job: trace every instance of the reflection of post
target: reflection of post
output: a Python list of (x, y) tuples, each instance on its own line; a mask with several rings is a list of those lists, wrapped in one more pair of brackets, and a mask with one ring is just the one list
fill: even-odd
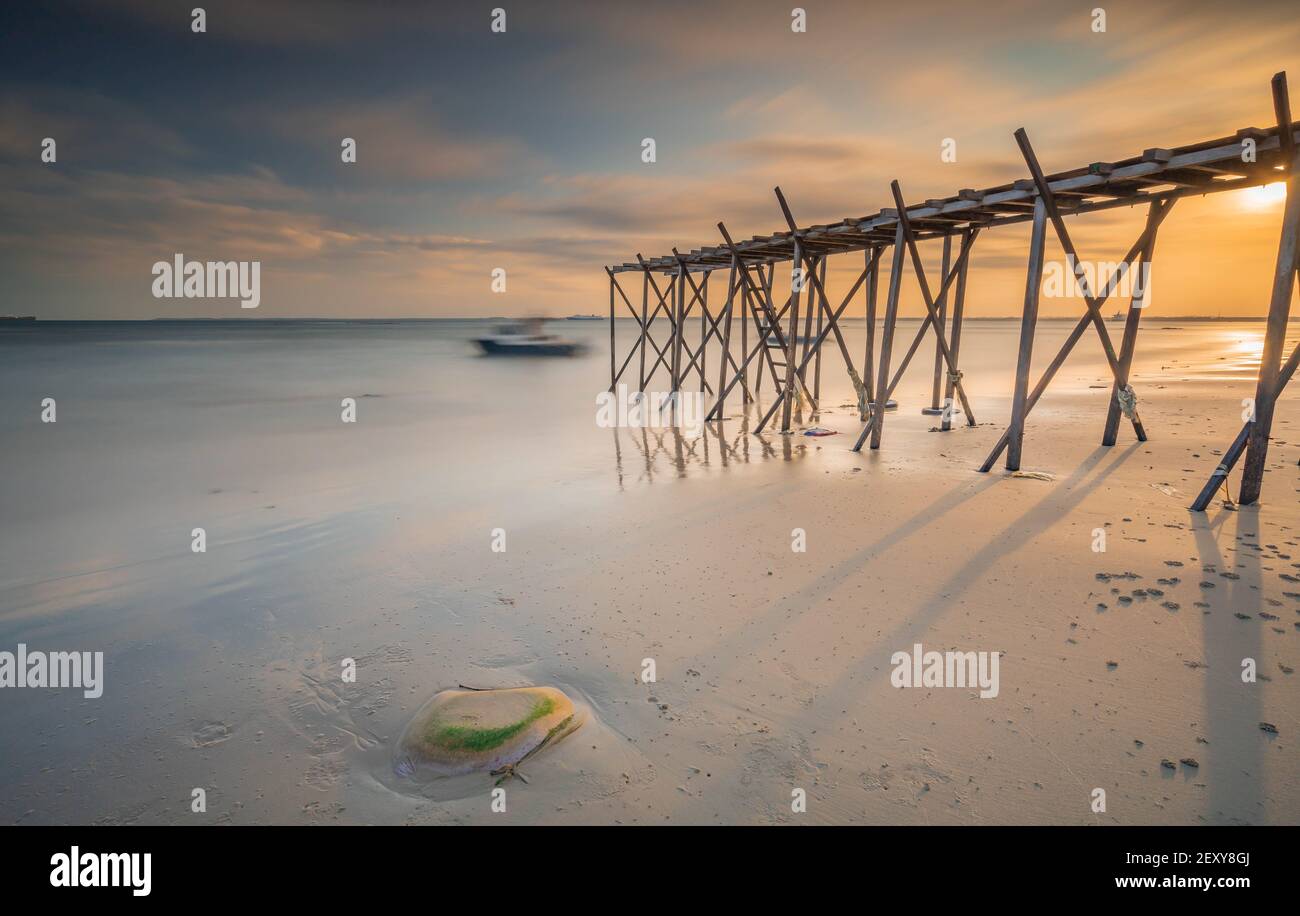
[(624, 473), (622, 463), (620, 439), (618, 426), (615, 424), (610, 428), (613, 434), (615, 451), (616, 467), (616, 474), (620, 491), (623, 489), (624, 481)]
[[(959, 360), (969, 257), (968, 254), (960, 263), (955, 292), (952, 316), (951, 350), (954, 364), (960, 366)], [(942, 406), (943, 412), (941, 427), (942, 431), (950, 431), (952, 427), (952, 418), (954, 407), (955, 379), (947, 373)], [(961, 246), (964, 253), (973, 243), (973, 231), (968, 228), (962, 232)]]
[(1006, 470), (1015, 471), (1020, 469), (1024, 425), (1027, 412), (1028, 383), (1039, 302), (1039, 293), (1042, 277), (1047, 215), (1044, 200), (1040, 197), (1034, 202), (1033, 223), (1015, 382), (1010, 427), (1009, 425)]

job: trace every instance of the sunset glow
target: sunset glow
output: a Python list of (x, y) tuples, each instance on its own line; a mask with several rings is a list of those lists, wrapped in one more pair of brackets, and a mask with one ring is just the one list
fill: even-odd
[(1245, 207), (1259, 210), (1280, 207), (1286, 198), (1287, 186), (1285, 182), (1278, 182), (1246, 189), (1239, 193)]

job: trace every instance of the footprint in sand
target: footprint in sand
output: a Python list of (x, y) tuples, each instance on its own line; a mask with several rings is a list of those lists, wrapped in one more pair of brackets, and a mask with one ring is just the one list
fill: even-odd
[(232, 736), (233, 730), (223, 722), (217, 721), (210, 721), (202, 724), (194, 730), (189, 739), (194, 747), (209, 747), (224, 742)]

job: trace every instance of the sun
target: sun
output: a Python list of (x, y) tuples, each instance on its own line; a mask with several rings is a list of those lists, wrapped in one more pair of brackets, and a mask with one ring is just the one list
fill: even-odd
[(1265, 209), (1284, 202), (1286, 198), (1287, 186), (1285, 182), (1275, 182), (1269, 184), (1245, 189), (1241, 192), (1243, 205), (1252, 209)]

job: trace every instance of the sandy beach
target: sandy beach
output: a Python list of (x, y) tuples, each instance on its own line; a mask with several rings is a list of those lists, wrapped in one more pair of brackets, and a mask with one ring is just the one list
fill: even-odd
[[(599, 429), (594, 398), (608, 383), (607, 322), (562, 322), (593, 345), (584, 359), (528, 364), (478, 358), (468, 343), (481, 322), (236, 322), (43, 325), (0, 332), (0, 516), (0, 645), (104, 651), (104, 695), (30, 689), (0, 708), (0, 821), (7, 823), (494, 823), (1264, 824), (1299, 821), (1300, 637), (1300, 405), (1281, 399), (1261, 504), (1192, 514), (1186, 507), (1240, 426), (1241, 399), (1253, 395), (1262, 324), (1145, 318), (1133, 379), (1151, 441), (1099, 445), (1110, 381), (1094, 337), (1086, 337), (1028, 423), (1023, 467), (1051, 479), (975, 473), (1008, 419), (1017, 321), (970, 321), (962, 361), (979, 425), (941, 433), (928, 415), (930, 342), (901, 386), (879, 452), (849, 450), (860, 427), (842, 368), (823, 368), (823, 438), (747, 433), (737, 397), (724, 423), (693, 439), (671, 430)], [(393, 743), (431, 695), (453, 687), (558, 686), (591, 714), (585, 724), (507, 783), (508, 811), (492, 812), (487, 777), (419, 791), (393, 774)], [(923, 648), (1000, 653), (1000, 690), (893, 687), (892, 655)], [(1035, 354), (1050, 355), (1070, 324), (1043, 322)], [(57, 398), (58, 423), (40, 423), (41, 398)], [(861, 354), (862, 320), (845, 323), (850, 347)], [(357, 399), (357, 423), (339, 422), (343, 397)], [(206, 529), (207, 552), (191, 552), (193, 528)], [(206, 789), (207, 812), (191, 811), (193, 788)], [(1243, 659), (1254, 659), (1258, 681), (1242, 683)], [(340, 679), (344, 659), (356, 661), (355, 683)], [(795, 789), (806, 792), (806, 813), (790, 809)], [(804, 529), (806, 552), (792, 551), (793, 529)], [(1105, 789), (1106, 811), (1093, 811), (1094, 789)], [(621, 348), (636, 326), (618, 321)]]

